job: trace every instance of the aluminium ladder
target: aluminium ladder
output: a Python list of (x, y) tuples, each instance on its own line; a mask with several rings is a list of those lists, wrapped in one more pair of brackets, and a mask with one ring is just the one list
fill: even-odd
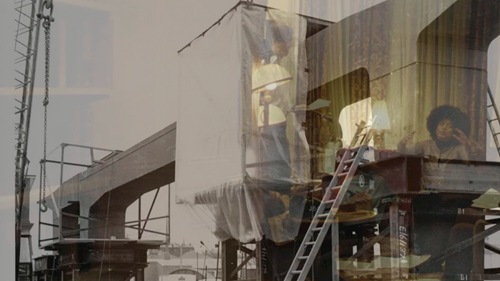
[[(367, 149), (367, 145), (370, 140), (370, 134), (363, 121), (358, 127), (358, 129), (351, 145), (352, 148), (359, 139), (362, 145), (354, 149), (347, 148), (337, 168), (333, 178), (326, 190), (325, 194), (315, 214), (304, 238), (285, 277), (285, 281), (304, 281), (325, 238), (329, 228), (332, 227), (332, 232), (336, 232), (337, 229), (334, 220), (344, 196), (348, 189), (352, 179), (363, 156), (363, 152)], [(332, 199), (332, 188), (341, 187), (336, 197)], [(332, 260), (332, 269), (336, 272), (335, 260)], [(337, 242), (332, 241), (333, 248), (337, 248)], [(365, 128), (368, 133), (360, 134)], [(337, 237), (338, 233), (332, 233), (332, 236)]]
[[(496, 105), (494, 99), (493, 95), (489, 86), (488, 84), (488, 101), (489, 105), (487, 104), (487, 119), (490, 129), (493, 140), (494, 140), (497, 152), (500, 156), (500, 141), (498, 137), (500, 134), (500, 132), (495, 131), (495, 127), (499, 129), (500, 129), (500, 123), (499, 116), (500, 116)], [(493, 108), (493, 119), (490, 115), (490, 113), (489, 108)]]

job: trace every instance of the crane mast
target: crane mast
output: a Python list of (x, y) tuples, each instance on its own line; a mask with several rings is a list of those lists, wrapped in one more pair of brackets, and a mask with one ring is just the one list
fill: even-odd
[[(15, 36), (15, 53), (20, 56), (15, 60), (16, 65), (24, 63), (24, 71), (15, 70), (18, 76), (15, 80), (19, 83), (15, 89), (22, 89), (22, 96), (21, 100), (15, 100), (20, 104), (15, 114), (19, 114), (19, 123), (15, 124), (16, 137), (15, 180), (15, 271), (16, 281), (21, 280), (20, 273), (21, 240), (23, 231), (23, 218), (22, 214), (23, 210), (24, 193), (28, 182), (28, 176), (27, 174), (29, 162), (27, 155), (29, 138), (35, 76), (40, 28), (43, 19), (45, 25), (49, 24), (53, 20), (52, 16), (53, 6), (52, 0), (22, 0), (16, 2), (18, 15), (16, 19), (17, 24), (17, 28)], [(43, 14), (45, 10), (51, 11), (48, 15)], [(38, 13), (36, 13), (37, 5), (38, 1)], [(32, 255), (30, 248), (30, 261)]]

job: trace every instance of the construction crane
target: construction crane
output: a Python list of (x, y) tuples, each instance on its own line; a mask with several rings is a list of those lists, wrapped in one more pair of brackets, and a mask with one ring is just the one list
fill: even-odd
[[(16, 113), (19, 114), (19, 122), (15, 126), (16, 133), (15, 182), (15, 281), (31, 280), (31, 261), (28, 265), (20, 263), (21, 251), (21, 238), (26, 237), (30, 240), (29, 230), (32, 225), (26, 226), (23, 222), (23, 206), (24, 196), (26, 188), (29, 183), (28, 174), (29, 159), (27, 157), (34, 86), (38, 48), (40, 29), (42, 25), (45, 30), (45, 98), (43, 103), (45, 108), (45, 129), (44, 140), (46, 140), (46, 133), (49, 78), (50, 60), (50, 26), (54, 19), (52, 16), (53, 10), (53, 0), (21, 0), (15, 2), (18, 14), (16, 20), (17, 24), (17, 28), (15, 36), (15, 53), (19, 56), (15, 61), (16, 65), (24, 65), (24, 69), (20, 71), (16, 69), (18, 86), (17, 84), (16, 89), (22, 89), (22, 96), (21, 100), (15, 100), (19, 102)], [(30, 247), (30, 261), (32, 255)], [(44, 156), (46, 151), (44, 144)]]

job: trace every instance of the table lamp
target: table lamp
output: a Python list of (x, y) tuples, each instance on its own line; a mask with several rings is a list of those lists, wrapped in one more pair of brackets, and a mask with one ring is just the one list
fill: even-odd
[(259, 92), (264, 92), (264, 98), (263, 96), (264, 105), (259, 106), (258, 115), (258, 125), (259, 127), (286, 121), (284, 113), (278, 107), (270, 105), (272, 100), (271, 91), (282, 85), (286, 84), (292, 80), (292, 78), (288, 71), (283, 67), (277, 64), (265, 64), (255, 70), (252, 77), (252, 92), (256, 93)]
[(387, 108), (386, 100), (378, 100), (373, 103), (372, 108), (373, 123), (371, 127), (374, 132), (374, 141), (375, 147), (381, 149), (385, 148), (384, 134), (385, 130), (389, 130), (391, 129), (389, 116)]

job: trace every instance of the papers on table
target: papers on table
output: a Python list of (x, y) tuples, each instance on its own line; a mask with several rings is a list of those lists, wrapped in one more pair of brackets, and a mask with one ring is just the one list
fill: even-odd
[(500, 210), (500, 192), (492, 188), (491, 188), (478, 198), (473, 200), (472, 208), (473, 207), (487, 209), (496, 210)]

